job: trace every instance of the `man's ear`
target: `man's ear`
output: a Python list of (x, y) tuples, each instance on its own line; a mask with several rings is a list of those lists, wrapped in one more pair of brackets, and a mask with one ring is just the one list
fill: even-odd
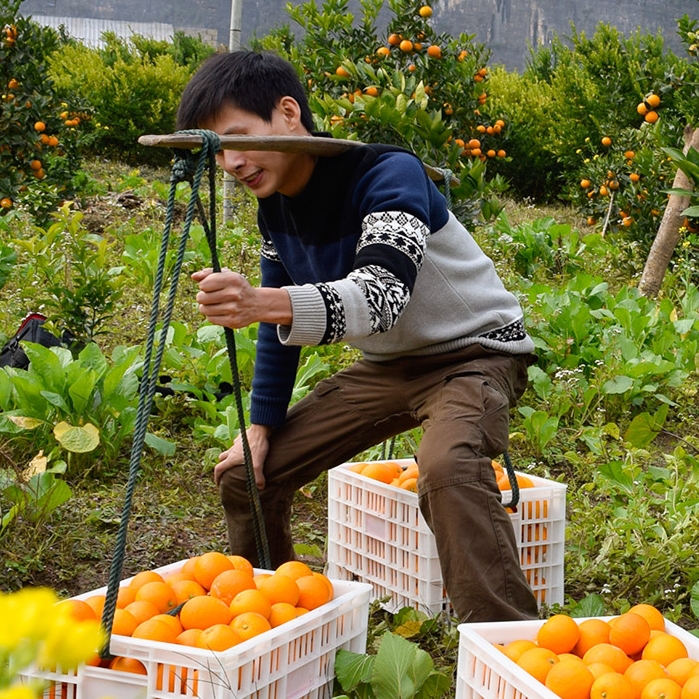
[(284, 96), (279, 101), (277, 106), (281, 113), (290, 130), (293, 131), (297, 130), (301, 125), (301, 110), (297, 101), (292, 96)]

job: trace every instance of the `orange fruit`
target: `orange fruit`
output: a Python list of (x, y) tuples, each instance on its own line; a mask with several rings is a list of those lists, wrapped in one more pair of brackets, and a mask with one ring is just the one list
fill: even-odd
[(411, 52), (413, 49), (413, 44), (410, 40), (404, 39), (399, 44), (399, 49), (404, 52)]
[(248, 572), (234, 569), (222, 571), (213, 581), (210, 588), (210, 596), (220, 599), (229, 606), (233, 599), (240, 591), (247, 589), (256, 589), (256, 585), (252, 577)]
[(242, 642), (262, 633), (271, 629), (272, 627), (268, 619), (259, 613), (250, 611), (238, 615), (230, 622), (230, 626), (238, 635)]
[(405, 469), (399, 474), (398, 479), (399, 484), (401, 484), (407, 480), (417, 479), (419, 475), (419, 469), (416, 463), (409, 466)]
[(170, 587), (176, 598), (176, 605), (181, 604), (191, 598), (197, 596), (206, 595), (206, 590), (200, 584), (193, 580), (184, 579), (182, 580), (176, 580), (170, 583)]
[(349, 72), (342, 66), (338, 66), (335, 71), (337, 76), (344, 77), (349, 77)]
[(398, 46), (403, 38), (398, 34), (396, 33), (391, 33), (393, 34), (390, 34), (387, 40), (389, 44), (390, 45), (394, 46)]
[(197, 641), (203, 632), (203, 629), (192, 628), (183, 631), (177, 636), (176, 641), (177, 644), (190, 646), (192, 647), (196, 647)]
[(509, 658), (514, 662), (517, 662), (522, 653), (529, 649), (537, 647), (533, 641), (526, 639), (517, 639), (506, 644), (499, 649)]
[(93, 595), (89, 597), (84, 600), (86, 604), (90, 606), (93, 610), (96, 619), (101, 619), (102, 617), (105, 600), (105, 595), (98, 594), (100, 595)]
[(155, 571), (143, 571), (138, 573), (129, 581), (128, 586), (136, 590), (137, 590), (145, 584), (149, 582), (164, 582), (164, 578), (160, 574)]
[(77, 621), (94, 620), (98, 618), (94, 607), (83, 600), (70, 598), (72, 599), (64, 599), (56, 604), (68, 609), (71, 617)]
[(649, 111), (644, 115), (644, 120), (649, 123), (653, 124), (657, 122), (659, 118), (658, 112), (656, 111)]
[(571, 651), (582, 658), (591, 647), (599, 643), (609, 643), (610, 625), (602, 619), (591, 618), (581, 621), (578, 626), (579, 630), (579, 638), (576, 644)]
[(275, 628), (280, 625), (296, 618), (297, 616), (297, 609), (295, 606), (285, 602), (280, 602), (271, 605), (271, 611), (268, 619), (272, 628)]
[(659, 678), (668, 678), (667, 672), (661, 664), (654, 660), (645, 660), (641, 659), (632, 663), (624, 673), (624, 674), (634, 687), (637, 697), (640, 697), (642, 690), (651, 680)]
[(372, 462), (367, 464), (361, 472), (361, 475), (374, 479), (387, 484), (391, 483), (395, 476), (394, 469), (386, 463), (380, 462)]
[(404, 482), (399, 482), (398, 485), (400, 488), (408, 491), (418, 493), (418, 478), (410, 478), (403, 481)]
[(601, 140), (602, 145), (606, 146), (610, 146), (612, 142), (611, 138), (607, 136), (603, 136)]
[(208, 649), (214, 651), (223, 651), (236, 645), (242, 640), (238, 633), (230, 626), (225, 624), (216, 624), (202, 631), (195, 643), (195, 647)]
[(229, 606), (230, 611), (234, 617), (242, 613), (250, 611), (256, 612), (269, 619), (271, 611), (271, 605), (266, 595), (256, 588), (255, 589), (243, 590), (235, 596)]
[(377, 55), (384, 57), (390, 55), (390, 50), (388, 47), (382, 46), (376, 50)]
[(160, 613), (151, 618), (156, 619), (162, 621), (171, 627), (176, 633), (178, 635), (183, 632), (183, 628), (180, 621), (178, 617), (171, 614)]
[(595, 680), (588, 668), (579, 658), (561, 660), (552, 666), (546, 676), (545, 685), (561, 699), (589, 699), (590, 689)]
[(661, 101), (660, 97), (656, 94), (650, 94), (645, 98), (645, 102), (652, 108), (656, 108), (660, 105)]
[(41, 121), (37, 121), (34, 125), (34, 129), (38, 132), (42, 132), (46, 130), (46, 125), (45, 123)]
[(229, 570), (233, 570), (233, 564), (224, 553), (212, 551), (203, 554), (198, 557), (194, 565), (194, 579), (207, 590), (210, 590), (211, 586), (218, 575), (223, 572)]
[(180, 574), (184, 575), (189, 579), (194, 580), (194, 569), (198, 556), (193, 557), (185, 561), (179, 572)]
[(137, 589), (136, 594), (136, 601), (151, 601), (157, 608), (160, 613), (164, 613), (177, 606), (177, 598), (171, 587), (164, 582), (153, 581), (147, 582)]
[(433, 44), (428, 47), (427, 52), (428, 56), (432, 58), (442, 58), (442, 53), (441, 48), (438, 46)]
[(119, 656), (115, 656), (109, 663), (108, 667), (114, 670), (124, 672), (129, 672), (137, 674), (147, 675), (147, 670), (144, 664), (138, 660), (134, 658)]
[(301, 561), (292, 560), (281, 564), (275, 570), (276, 573), (288, 576), (289, 577), (294, 580), (304, 576), (310, 576), (314, 573), (309, 566)]
[(286, 602), (294, 606), (296, 605), (299, 599), (300, 591), (297, 582), (287, 576), (276, 573), (256, 583), (259, 590), (265, 594), (272, 605), (278, 602)]
[(328, 602), (330, 598), (330, 593), (328, 587), (324, 581), (318, 577), (312, 575), (298, 578), (296, 581), (300, 594), (295, 605), (310, 610), (315, 609)]
[(658, 678), (650, 681), (643, 689), (639, 699), (681, 699), (682, 687), (672, 679), (668, 678)]
[(603, 663), (589, 663), (588, 668), (592, 673), (595, 678), (597, 678), (603, 675), (608, 673), (621, 674), (616, 672), (612, 667)]
[(685, 658), (678, 658), (667, 665), (665, 669), (670, 677), (683, 687), (687, 680), (699, 667), (699, 661), (692, 658), (687, 657)]
[(665, 633), (660, 633), (657, 637), (651, 638), (643, 649), (642, 654), (642, 659), (648, 659), (655, 660), (665, 667), (678, 658), (688, 657), (688, 652), (686, 647), (682, 641), (678, 638)]
[(353, 464), (349, 467), (349, 471), (356, 473), (361, 473), (362, 470), (366, 467), (367, 463), (365, 462), (357, 462)]
[(597, 677), (593, 683), (590, 689), (589, 699), (636, 699), (635, 689), (629, 680), (623, 674), (612, 672), (603, 674)]
[(334, 598), (334, 587), (330, 579), (323, 574), (318, 572), (314, 571), (313, 575), (318, 578), (322, 580), (328, 588), (329, 592), (328, 602)]
[(220, 599), (208, 596), (197, 596), (185, 602), (180, 612), (180, 621), (184, 630), (194, 628), (205, 629), (218, 623), (229, 624), (232, 618), (232, 614), (227, 604)]
[(583, 656), (583, 660), (586, 664), (599, 663), (603, 663), (613, 668), (616, 672), (623, 673), (630, 666), (633, 661), (618, 647), (608, 643), (600, 643), (590, 648)]
[(116, 607), (122, 609), (135, 600), (136, 590), (126, 585), (123, 585), (118, 588)]
[(112, 626), (112, 633), (118, 635), (127, 636), (131, 636), (139, 623), (133, 615), (124, 609), (117, 608), (114, 612), (114, 616)]
[(419, 8), (418, 12), (420, 16), (424, 18), (428, 18), (432, 16), (433, 12), (432, 8), (428, 5), (424, 5)]
[(537, 632), (536, 641), (539, 646), (551, 650), (556, 654), (570, 652), (574, 648), (580, 637), (580, 633), (577, 622), (569, 616), (564, 614), (555, 614), (546, 620)]
[(234, 569), (239, 570), (245, 571), (249, 573), (251, 577), (254, 576), (254, 568), (251, 562), (246, 558), (240, 555), (228, 555), (227, 557), (232, 564)]
[(521, 654), (516, 664), (544, 685), (546, 677), (553, 666), (559, 662), (557, 655), (549, 649), (541, 647), (538, 647), (527, 650)]
[(160, 613), (159, 609), (153, 602), (145, 600), (135, 600), (135, 601), (127, 605), (124, 609), (133, 615), (139, 623), (153, 617)]
[(631, 607), (628, 611), (639, 615), (646, 619), (651, 629), (652, 630), (665, 631), (665, 619), (660, 611), (652, 605), (640, 603)]
[(609, 637), (609, 643), (622, 649), (627, 655), (632, 656), (641, 651), (649, 640), (651, 628), (645, 618), (639, 615), (630, 612), (622, 614), (616, 618), (611, 626)]
[(178, 633), (173, 629), (171, 625), (160, 619), (155, 618), (151, 618), (140, 623), (132, 633), (132, 638), (136, 638), (168, 643), (175, 643)]
[(682, 688), (681, 699), (699, 699), (699, 675), (693, 675), (689, 677)]

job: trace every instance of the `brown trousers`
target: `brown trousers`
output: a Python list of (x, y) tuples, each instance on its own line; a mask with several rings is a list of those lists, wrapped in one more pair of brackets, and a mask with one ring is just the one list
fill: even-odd
[[(532, 355), (508, 355), (474, 345), (451, 353), (421, 357), (405, 357), (381, 363), (362, 360), (317, 385), (309, 395), (290, 408), (285, 424), (273, 431), (265, 467), (266, 486), (260, 495), (273, 567), (294, 557), (291, 528), (291, 509), (295, 491), (326, 470), (347, 461), (366, 449), (420, 425), (424, 431), (416, 457), (421, 469), (418, 487), (420, 508), (436, 540), (445, 587), (455, 611), (461, 621), (519, 620), (537, 617), (537, 604), (519, 565), (516, 542), (509, 516), (503, 507), (490, 461), (508, 449), (509, 411), (524, 390)], [(246, 556), (257, 565), (257, 556), (245, 480), (245, 469), (241, 466), (225, 471), (220, 487), (232, 553)]]

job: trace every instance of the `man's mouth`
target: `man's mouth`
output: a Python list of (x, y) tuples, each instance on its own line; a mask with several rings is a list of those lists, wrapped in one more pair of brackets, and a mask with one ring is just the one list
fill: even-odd
[(254, 186), (258, 181), (261, 176), (262, 172), (261, 168), (250, 175), (240, 179), (244, 184), (250, 187)]

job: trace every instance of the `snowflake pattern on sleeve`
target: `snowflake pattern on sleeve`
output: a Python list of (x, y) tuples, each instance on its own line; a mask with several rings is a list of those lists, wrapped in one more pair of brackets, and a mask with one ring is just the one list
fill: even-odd
[(401, 211), (388, 211), (368, 214), (362, 224), (363, 231), (357, 248), (357, 252), (370, 245), (378, 244), (387, 245), (405, 254), (415, 265), (417, 269), (421, 266), (429, 230), (427, 226), (414, 216)]
[(261, 255), (265, 258), (273, 262), (280, 262), (280, 258), (278, 253), (272, 242), (268, 240), (263, 239), (261, 247)]

